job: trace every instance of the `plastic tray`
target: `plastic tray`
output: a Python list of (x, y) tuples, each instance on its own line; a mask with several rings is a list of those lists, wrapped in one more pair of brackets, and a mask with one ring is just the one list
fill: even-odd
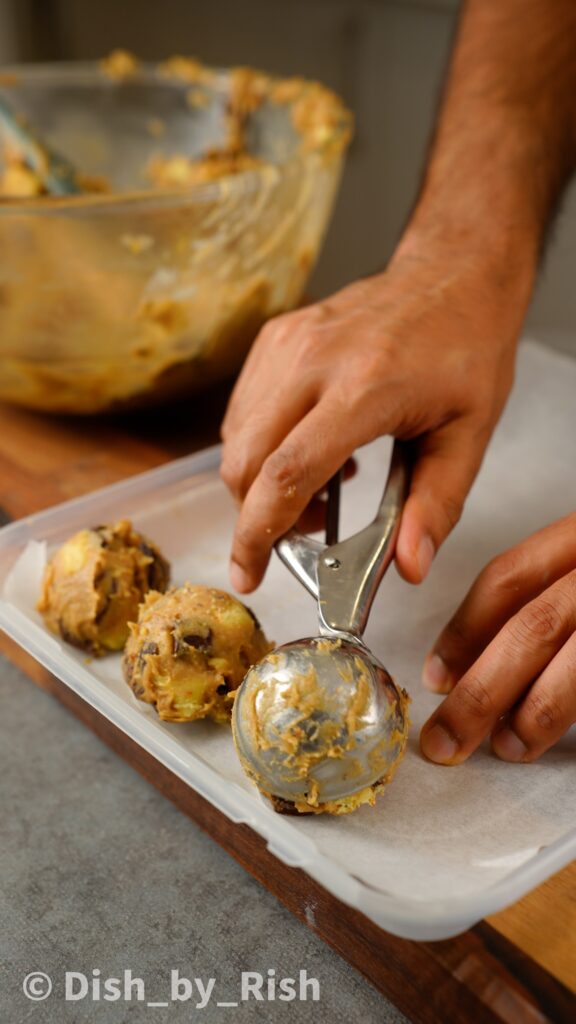
[[(184, 725), (160, 723), (153, 709), (137, 701), (121, 677), (119, 656), (92, 661), (47, 633), (35, 608), (39, 580), (47, 552), (80, 527), (126, 515), (158, 542), (172, 562), (175, 582), (191, 581), (227, 587), (227, 559), (235, 509), (217, 475), (218, 449), (183, 459), (5, 527), (0, 532), (0, 625), (20, 644), (89, 703), (234, 821), (246, 823), (265, 837), (272, 852), (286, 863), (302, 868), (345, 903), (357, 908), (386, 930), (411, 939), (438, 939), (453, 935), (513, 901), (563, 866), (576, 854), (576, 733), (575, 729), (536, 765), (507, 765), (492, 757), (486, 746), (460, 768), (436, 768), (419, 757), (417, 739), (419, 728), (439, 699), (420, 690), (420, 663), (431, 641), (479, 569), (493, 553), (576, 505), (576, 488), (568, 451), (557, 445), (550, 455), (542, 423), (568, 437), (576, 437), (576, 362), (527, 345), (522, 355), (518, 385), (463, 519), (422, 587), (411, 588), (390, 571), (374, 605), (366, 641), (413, 696), (410, 747), (391, 787), (375, 804), (348, 816), (288, 818), (277, 815), (244, 776), (238, 764), (228, 727), (201, 722)], [(250, 602), (270, 637), (279, 642), (316, 632), (314, 603), (275, 558), (262, 586)], [(360, 451), (358, 476), (344, 488), (343, 532), (350, 532), (366, 522), (377, 503), (387, 465), (388, 443), (380, 441)], [(542, 383), (543, 375), (572, 397), (559, 403)], [(561, 494), (555, 484), (565, 474)]]

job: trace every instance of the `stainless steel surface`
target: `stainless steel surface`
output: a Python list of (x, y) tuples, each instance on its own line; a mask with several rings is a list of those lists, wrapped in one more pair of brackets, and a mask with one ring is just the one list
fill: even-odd
[(393, 451), (387, 483), (374, 521), (359, 533), (326, 549), (318, 561), (317, 570), (320, 629), (322, 633), (337, 631), (359, 636), (363, 634), (375, 595), (386, 570), (393, 558), (402, 508), (406, 495), (408, 478), (407, 459), (398, 442)]
[[(361, 641), (375, 593), (393, 557), (401, 513), (408, 486), (408, 460), (403, 444), (395, 443), (387, 483), (374, 521), (359, 533), (339, 543), (325, 545), (292, 529), (275, 547), (285, 565), (318, 600), (320, 636), (297, 641), (276, 649), (248, 672), (237, 695), (233, 715), (233, 730), (238, 754), (245, 769), (264, 791), (290, 801), (305, 801), (314, 806), (354, 795), (386, 777), (402, 753), (406, 728), (403, 698), (386, 670)], [(339, 500), (339, 486), (332, 481), (329, 493), (332, 514), (327, 517), (329, 535), (337, 530), (333, 504)]]
[(389, 472), (383, 495), (375, 518), (371, 524), (357, 534), (339, 543), (327, 546), (294, 530), (289, 531), (276, 545), (276, 551), (283, 562), (319, 602), (320, 633), (345, 632), (359, 637), (364, 632), (373, 600), (383, 576), (393, 557), (401, 511), (406, 496), (408, 481), (408, 461), (404, 445), (397, 441), (393, 450)]
[[(236, 698), (234, 714), (234, 733), (240, 760), (264, 790), (289, 801), (301, 799), (315, 784), (321, 803), (349, 797), (382, 778), (399, 755), (403, 741), (404, 711), (399, 692), (385, 669), (366, 647), (357, 642), (335, 638), (310, 638), (282, 646), (249, 671)], [(350, 728), (351, 709), (364, 685), (367, 691), (367, 698), (355, 728)], [(260, 743), (254, 744), (248, 718), (253, 714), (257, 717)], [(304, 681), (300, 702), (297, 693), (300, 681)]]

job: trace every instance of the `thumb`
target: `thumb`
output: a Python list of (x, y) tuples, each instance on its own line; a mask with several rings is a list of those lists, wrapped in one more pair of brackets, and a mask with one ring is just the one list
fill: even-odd
[(396, 551), (396, 565), (402, 577), (410, 583), (420, 583), (426, 576), (438, 549), (460, 519), (465, 500), (480, 467), (490, 432), (479, 430), (476, 423), (460, 418), (425, 436), (417, 442), (409, 495), (402, 516)]

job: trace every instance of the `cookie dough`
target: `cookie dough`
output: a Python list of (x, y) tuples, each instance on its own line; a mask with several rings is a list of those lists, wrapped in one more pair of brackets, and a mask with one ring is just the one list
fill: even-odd
[(336, 816), (340, 816), (356, 810), (364, 804), (372, 806), (376, 803), (376, 797), (386, 789), (392, 779), (405, 751), (405, 743), (402, 752), (395, 763), (392, 770), (384, 777), (371, 785), (352, 795), (313, 806), (305, 801), (293, 802), (263, 791), (263, 795), (269, 799), (274, 810), (278, 813), (288, 815), (317, 814), (325, 813)]
[(214, 181), (226, 176), (264, 167), (264, 161), (246, 152), (230, 152), (215, 149), (210, 151), (201, 159), (192, 159), (184, 155), (179, 155), (168, 157), (154, 157), (149, 164), (147, 175), (154, 186), (160, 188), (181, 187), (186, 186), (190, 187)]
[(224, 591), (188, 583), (164, 594), (149, 592), (140, 608), (138, 621), (130, 626), (130, 636), (126, 645), (123, 664), (125, 678), (138, 698), (155, 706), (160, 718), (167, 721), (182, 722), (208, 717), (220, 722), (229, 721), (235, 692), (249, 667), (270, 651), (271, 647), (253, 613), (240, 602)]
[(48, 628), (68, 642), (96, 656), (122, 649), (128, 636), (128, 621), (136, 619), (139, 605), (146, 593), (152, 589), (156, 592), (165, 590), (169, 582), (170, 567), (154, 544), (135, 530), (129, 520), (122, 520), (114, 524), (79, 531), (58, 550), (46, 567), (41, 597), (38, 606)]
[[(0, 142), (0, 221), (0, 252), (11, 254), (3, 274), (0, 260), (0, 397), (34, 409), (81, 414), (165, 402), (175, 396), (199, 392), (237, 373), (253, 341), (266, 320), (297, 306), (316, 258), (334, 198), (342, 156), (351, 133), (352, 118), (336, 96), (317, 83), (296, 79), (280, 79), (243, 66), (220, 72), (180, 55), (153, 67), (117, 50), (86, 78), (90, 132), (82, 131), (76, 104), (65, 103), (46, 139), (73, 162), (81, 195), (59, 198), (47, 195), (43, 177), (26, 164), (26, 153)], [(43, 138), (47, 128), (26, 91), (26, 75), (3, 80), (16, 115), (28, 111), (31, 129)], [(105, 119), (98, 98), (125, 109), (131, 144), (126, 138), (115, 154), (119, 121)]]
[[(385, 790), (394, 777), (397, 769), (405, 754), (409, 722), (407, 717), (406, 722), (406, 730), (403, 735), (399, 735), (401, 743), (397, 759), (381, 778), (348, 797), (342, 797), (338, 800), (328, 800), (323, 803), (312, 804), (305, 800), (298, 801), (286, 800), (261, 790), (262, 795), (269, 799), (276, 812), (280, 814), (332, 814), (338, 816), (356, 811), (366, 803), (372, 808), (376, 802), (376, 797)], [(409, 699), (408, 695), (403, 691), (404, 708), (408, 707)]]

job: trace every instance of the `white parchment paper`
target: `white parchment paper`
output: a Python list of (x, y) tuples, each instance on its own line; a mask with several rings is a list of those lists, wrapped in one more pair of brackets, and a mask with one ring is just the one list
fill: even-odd
[[(440, 699), (425, 693), (419, 684), (421, 664), (426, 651), (484, 564), (495, 554), (576, 507), (576, 361), (527, 341), (521, 348), (515, 388), (460, 523), (438, 557), (428, 580), (420, 588), (407, 585), (391, 569), (377, 597), (366, 636), (367, 642), (412, 697), (412, 733), (408, 751), (392, 785), (375, 806), (341, 818), (318, 817), (290, 818), (293, 827), (315, 841), (320, 850), (369, 886), (425, 906), (426, 902), (481, 893), (576, 826), (576, 728), (535, 765), (504, 764), (491, 755), (486, 745), (464, 765), (456, 768), (435, 767), (419, 757), (417, 739), (420, 727)], [(111, 501), (110, 516), (128, 514), (157, 541), (173, 562), (175, 583), (191, 580), (227, 588), (227, 557), (236, 510), (216, 475), (204, 475), (178, 494), (154, 489), (137, 508), (117, 508)], [(146, 716), (155, 728), (168, 732), (183, 749), (201, 756), (225, 780), (233, 781), (258, 797), (238, 766), (228, 728), (205, 723), (173, 725), (159, 723), (152, 709), (136, 701), (122, 680), (118, 656), (89, 663), (95, 686), (106, 686), (122, 699), (133, 716)], [(316, 632), (314, 603), (275, 558), (264, 584), (249, 602), (261, 619), (269, 636), (279, 642)], [(343, 498), (343, 536), (365, 525), (375, 510), (386, 473), (389, 443), (382, 440), (360, 451), (358, 476), (346, 486)], [(40, 537), (28, 546), (6, 582), (3, 596), (35, 623), (42, 623), (34, 607), (47, 550)], [(81, 654), (62, 644), (61, 658), (86, 666)], [(76, 528), (92, 524), (84, 518)]]

